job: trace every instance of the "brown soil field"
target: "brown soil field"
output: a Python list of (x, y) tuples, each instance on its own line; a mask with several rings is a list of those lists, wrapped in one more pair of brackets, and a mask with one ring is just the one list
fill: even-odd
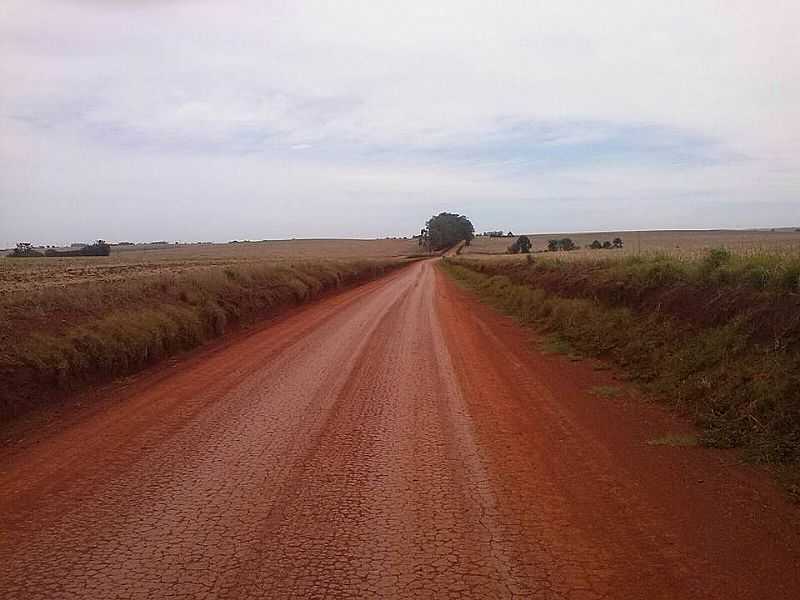
[(419, 250), (415, 239), (383, 239), (369, 240), (347, 239), (305, 239), (219, 244), (147, 244), (132, 246), (114, 246), (109, 257), (40, 258), (16, 259), (0, 258), (0, 294), (100, 281), (128, 280), (142, 276), (178, 274), (187, 271), (254, 262), (326, 259), (363, 259), (399, 257), (413, 254)]
[[(675, 257), (695, 258), (711, 248), (724, 247), (737, 254), (765, 253), (787, 255), (800, 255), (800, 233), (792, 228), (782, 228), (775, 231), (765, 230), (688, 230), (632, 231), (526, 234), (532, 240), (534, 252), (546, 250), (548, 240), (569, 237), (579, 246), (581, 250), (553, 253), (562, 256), (607, 258), (614, 255), (620, 256), (639, 253), (666, 253)], [(508, 246), (516, 238), (492, 238), (480, 236), (476, 238), (462, 253), (478, 256), (482, 254), (505, 254)], [(584, 249), (594, 240), (610, 241), (619, 236), (624, 242), (624, 249), (611, 252)]]

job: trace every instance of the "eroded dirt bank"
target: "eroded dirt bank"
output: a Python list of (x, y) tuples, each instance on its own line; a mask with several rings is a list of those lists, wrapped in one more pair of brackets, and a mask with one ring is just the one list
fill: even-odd
[(384, 597), (697, 598), (788, 598), (800, 596), (798, 514), (761, 473), (732, 463), (736, 456), (691, 448), (650, 447), (645, 442), (683, 426), (671, 417), (637, 400), (599, 399), (589, 393), (593, 386), (610, 384), (610, 375), (567, 360), (530, 351), (524, 332), (466, 296), (428, 261), (305, 309), (236, 343), (177, 365), (170, 374), (146, 375), (123, 393), (125, 397), (0, 459), (0, 596), (25, 598)]

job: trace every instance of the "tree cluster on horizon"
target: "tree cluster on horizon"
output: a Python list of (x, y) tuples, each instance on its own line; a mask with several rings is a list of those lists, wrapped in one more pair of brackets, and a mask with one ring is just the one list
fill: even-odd
[(419, 244), (428, 250), (442, 250), (463, 241), (469, 244), (474, 237), (474, 226), (466, 216), (453, 213), (443, 212), (430, 218), (420, 233)]
[(623, 248), (623, 241), (621, 237), (617, 237), (610, 241), (606, 240), (601, 243), (599, 240), (595, 240), (590, 244), (587, 247), (594, 250), (601, 249), (619, 249)]
[(531, 240), (528, 236), (522, 235), (510, 245), (509, 245), (506, 252), (513, 254), (521, 253), (526, 254), (530, 253), (532, 246)]
[(568, 238), (556, 239), (552, 239), (548, 241), (547, 251), (568, 251), (573, 250), (579, 248), (572, 239), (567, 237)]

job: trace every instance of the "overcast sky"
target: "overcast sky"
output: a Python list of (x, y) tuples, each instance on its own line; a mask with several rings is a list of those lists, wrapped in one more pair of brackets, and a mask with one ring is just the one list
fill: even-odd
[(800, 224), (800, 4), (797, 0), (629, 1), (424, 2), (101, 0), (2, 0), (0, 14), (0, 246), (19, 241), (58, 243), (102, 237), (112, 240), (215, 240), (302, 237), (368, 237), (414, 233), (431, 213), (448, 210), (469, 214), (479, 230), (500, 228), (531, 232), (652, 228), (762, 227)]

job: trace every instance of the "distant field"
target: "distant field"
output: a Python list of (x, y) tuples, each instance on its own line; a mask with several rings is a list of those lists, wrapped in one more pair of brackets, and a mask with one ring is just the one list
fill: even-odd
[[(569, 237), (582, 249), (574, 251), (553, 253), (560, 256), (605, 258), (615, 256), (640, 253), (644, 254), (664, 253), (678, 257), (694, 258), (711, 248), (724, 247), (737, 254), (749, 254), (758, 253), (800, 255), (800, 233), (791, 228), (773, 231), (753, 230), (659, 231), (527, 234), (533, 244), (533, 251), (546, 250), (548, 240)], [(514, 238), (499, 238), (477, 237), (463, 253), (477, 256), (488, 254), (504, 254), (508, 246)], [(623, 250), (588, 250), (584, 248), (594, 240), (611, 241), (616, 237), (623, 238), (624, 246)]]
[(269, 261), (328, 259), (341, 260), (389, 258), (404, 256), (418, 252), (417, 240), (388, 239), (372, 240), (329, 239), (308, 239), (221, 244), (149, 245), (127, 246), (115, 246), (109, 257), (91, 257), (16, 259), (0, 258), (0, 293), (23, 291), (91, 282), (125, 280), (149, 275), (174, 274), (223, 266)]

